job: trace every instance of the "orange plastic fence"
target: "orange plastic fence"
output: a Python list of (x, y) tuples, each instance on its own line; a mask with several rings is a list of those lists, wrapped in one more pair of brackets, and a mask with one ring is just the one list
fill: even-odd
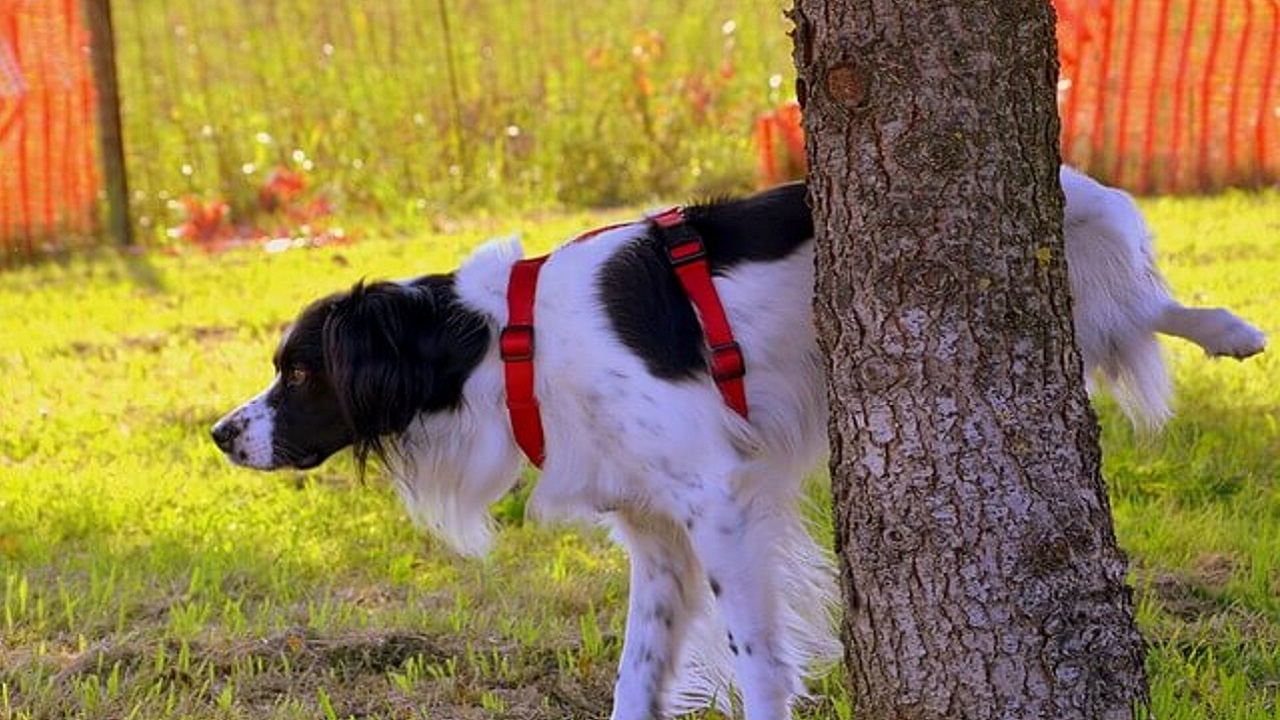
[[(1202, 192), (1231, 185), (1257, 187), (1280, 180), (1280, 0), (1056, 0), (1060, 62), (1059, 99), (1063, 159), (1099, 178), (1135, 192)], [(755, 131), (761, 184), (802, 177), (805, 160), (794, 139), (800, 134), (798, 110), (790, 103), (758, 117)]]
[(1137, 192), (1181, 192), (1206, 190), (1229, 185), (1255, 186), (1280, 179), (1280, 0), (1056, 0), (1061, 71), (1059, 85), (1063, 157), (1094, 175)]
[(0, 0), (0, 247), (31, 254), (40, 240), (52, 238), (54, 233), (89, 233), (94, 225), (95, 201), (100, 182), (95, 163), (94, 87), (88, 57), (89, 36), (82, 23), (79, 0), (43, 0), (39, 2)]

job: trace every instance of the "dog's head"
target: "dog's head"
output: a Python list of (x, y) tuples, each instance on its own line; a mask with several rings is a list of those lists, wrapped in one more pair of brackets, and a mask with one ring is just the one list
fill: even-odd
[(218, 421), (211, 430), (215, 443), (234, 463), (258, 469), (311, 468), (350, 445), (362, 467), (370, 454), (385, 459), (390, 440), (404, 431), (421, 414), (456, 409), (462, 401), (462, 385), (489, 345), (489, 331), (482, 317), (458, 306), (451, 276), (430, 276), (408, 284), (381, 282), (357, 285), (350, 291), (333, 295), (309, 304), (285, 333), (274, 356), (275, 378), (265, 390)]

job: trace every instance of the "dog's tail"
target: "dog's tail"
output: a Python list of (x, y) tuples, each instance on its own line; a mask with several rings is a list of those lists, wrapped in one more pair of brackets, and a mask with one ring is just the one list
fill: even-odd
[(1262, 351), (1267, 341), (1263, 333), (1229, 311), (1218, 308), (1187, 308), (1174, 300), (1155, 263), (1151, 234), (1135, 201), (1124, 191), (1109, 187), (1064, 165), (1060, 175), (1065, 196), (1064, 231), (1074, 306), (1076, 336), (1092, 391), (1095, 374), (1103, 375), (1126, 415), (1139, 428), (1155, 430), (1170, 418), (1171, 385), (1156, 333), (1182, 337), (1201, 346), (1209, 355), (1245, 358)]
[(1138, 331), (1112, 344), (1100, 367), (1108, 386), (1125, 414), (1134, 426), (1146, 431), (1157, 431), (1172, 415), (1171, 404), (1172, 384), (1166, 368), (1160, 344), (1155, 335), (1149, 332)]

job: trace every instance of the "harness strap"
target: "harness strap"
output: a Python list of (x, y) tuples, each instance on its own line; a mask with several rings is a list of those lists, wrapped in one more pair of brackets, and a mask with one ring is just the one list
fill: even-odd
[(504, 365), (507, 404), (517, 444), (535, 466), (540, 468), (545, 458), (545, 444), (539, 404), (535, 395), (533, 356), (535, 344), (534, 325), (534, 302), (539, 271), (548, 256), (518, 261), (512, 267), (507, 295), (508, 305), (508, 325), (502, 329), (499, 338), (499, 349)]
[[(710, 353), (709, 369), (726, 404), (744, 418), (748, 418), (744, 384), (745, 362), (713, 283), (703, 241), (687, 222), (681, 208), (672, 208), (650, 217), (658, 229), (670, 263), (699, 318)], [(511, 270), (507, 294), (508, 322), (499, 334), (499, 349), (504, 368), (507, 406), (517, 444), (535, 467), (541, 468), (545, 458), (545, 438), (535, 388), (533, 357), (535, 348), (534, 303), (539, 272), (549, 255), (515, 262)], [(574, 242), (582, 241), (618, 226), (614, 225), (580, 235)]]
[(710, 353), (710, 371), (726, 404), (745, 419), (749, 419), (743, 378), (746, 370), (744, 356), (732, 333), (732, 329), (712, 280), (705, 244), (695, 230), (687, 223), (682, 208), (674, 207), (651, 217), (661, 232), (668, 258), (686, 294), (696, 309)]

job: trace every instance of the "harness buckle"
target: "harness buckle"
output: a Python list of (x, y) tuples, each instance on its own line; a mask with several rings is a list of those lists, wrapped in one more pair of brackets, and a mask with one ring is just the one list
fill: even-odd
[(499, 340), (499, 347), (501, 359), (505, 362), (529, 362), (533, 360), (534, 346), (534, 326), (526, 324), (506, 326), (500, 333)]
[(738, 343), (732, 340), (725, 343), (711, 346), (710, 368), (713, 379), (718, 383), (739, 379), (745, 375), (746, 369), (744, 356)]

